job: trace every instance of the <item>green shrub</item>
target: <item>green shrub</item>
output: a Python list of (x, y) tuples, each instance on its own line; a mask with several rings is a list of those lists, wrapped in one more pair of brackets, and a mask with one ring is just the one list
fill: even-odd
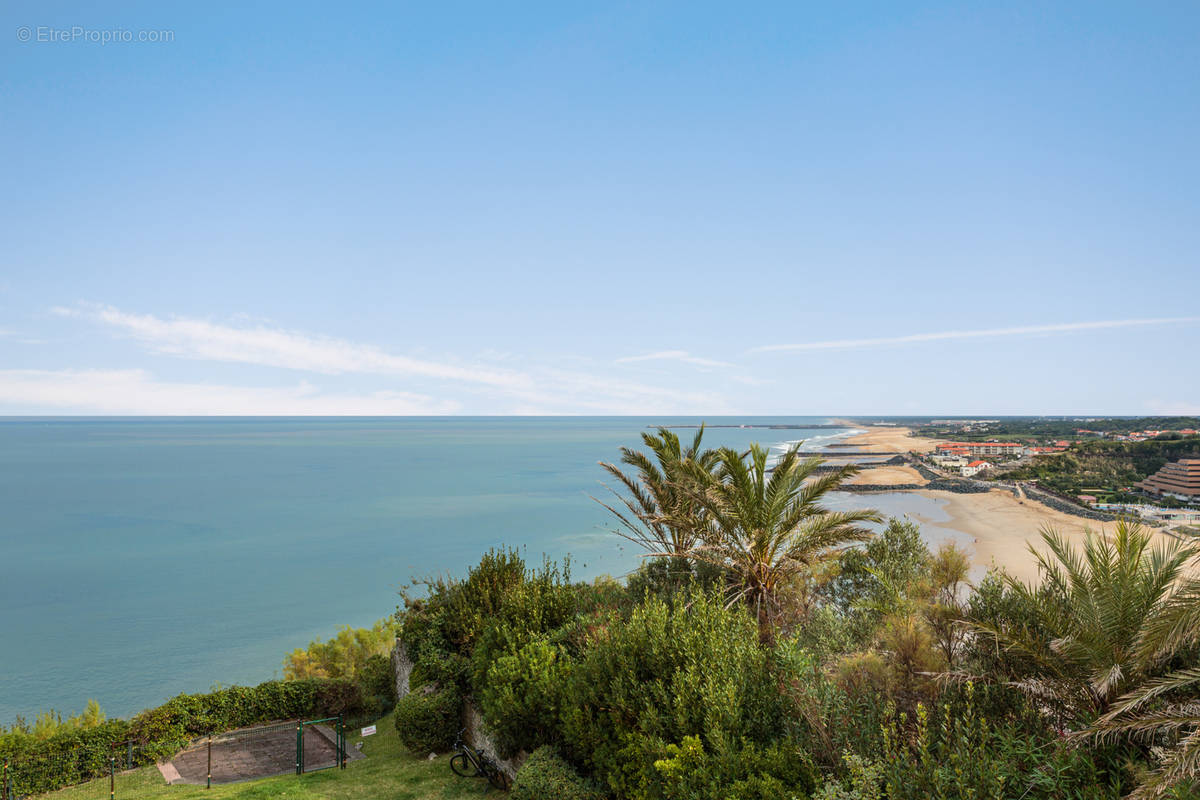
[(271, 681), (252, 687), (233, 686), (202, 694), (180, 694), (158, 707), (141, 712), (130, 721), (109, 720), (86, 727), (59, 725), (45, 740), (21, 731), (0, 735), (0, 758), (13, 761), (14, 776), (22, 776), (21, 792), (46, 791), (105, 774), (113, 745), (129, 740), (138, 745), (137, 752), (145, 764), (171, 755), (196, 736), (272, 721), (360, 714), (365, 707), (360, 685), (354, 681), (316, 678), (292, 681)]
[(667, 745), (697, 734), (707, 752), (724, 754), (738, 751), (745, 740), (767, 744), (779, 739), (785, 727), (786, 704), (770, 652), (759, 645), (757, 625), (743, 607), (727, 608), (719, 596), (695, 594), (672, 609), (665, 602), (651, 597), (633, 611), (629, 619), (598, 630), (564, 682), (564, 695), (559, 701), (562, 743), (567, 756), (590, 771), (621, 797), (634, 797), (661, 783), (652, 764), (665, 757)]
[(412, 691), (396, 703), (394, 719), (401, 743), (417, 756), (433, 752), (444, 752), (453, 746), (456, 732), (461, 728), (463, 697), (458, 688), (452, 685), (427, 692), (423, 690)]
[(1015, 726), (1002, 719), (981, 718), (975, 707), (973, 686), (968, 683), (958, 698), (929, 709), (919, 703), (913, 719), (901, 713), (884, 726), (883, 747), (876, 762), (885, 795), (891, 800), (921, 800), (932, 797), (971, 797), (980, 800), (998, 800), (1018, 796), (1031, 800), (1070, 798), (1081, 800), (1115, 800), (1123, 793), (1100, 767), (1105, 755), (1097, 749), (1072, 747), (1044, 728), (1041, 732), (1027, 724)]
[(394, 707), (396, 700), (396, 688), (395, 677), (389, 656), (373, 655), (362, 664), (356, 678), (364, 703), (371, 706), (369, 710), (374, 719), (381, 716)]
[(688, 736), (678, 745), (668, 745), (665, 757), (654, 762), (659, 781), (643, 787), (640, 796), (668, 798), (672, 800), (768, 800), (806, 796), (818, 781), (818, 773), (804, 753), (782, 742), (762, 748), (751, 742), (742, 742), (739, 746), (720, 753), (707, 753), (698, 736)]
[(675, 557), (662, 557), (645, 560), (627, 579), (627, 594), (636, 602), (640, 602), (648, 596), (667, 601), (676, 596), (687, 596), (697, 591), (706, 592), (718, 591), (726, 585), (728, 574), (724, 568), (705, 562), (695, 562)]
[(109, 720), (84, 728), (64, 724), (57, 727), (49, 737), (43, 738), (21, 731), (14, 731), (0, 736), (0, 762), (10, 762), (7, 774), (18, 796), (38, 794), (105, 775), (109, 773), (109, 761), (113, 746), (128, 739), (129, 723), (121, 720)]
[(603, 800), (604, 794), (593, 784), (583, 778), (549, 746), (543, 746), (534, 751), (518, 771), (511, 789), (510, 800)]
[(370, 628), (352, 628), (344, 625), (333, 638), (326, 642), (318, 639), (309, 644), (308, 649), (297, 649), (284, 658), (284, 677), (289, 680), (316, 677), (341, 678), (356, 678), (371, 658), (387, 655), (394, 643), (398, 627), (394, 619), (385, 619), (377, 622)]
[(508, 756), (519, 750), (532, 750), (540, 745), (551, 743), (555, 740), (558, 720), (558, 704), (567, 665), (558, 648), (543, 638), (531, 642), (512, 654), (501, 656), (488, 669), (486, 680), (478, 695), (481, 710), (501, 755)]
[(465, 691), (468, 685), (469, 663), (465, 657), (457, 653), (450, 653), (427, 650), (415, 664), (409, 679), (410, 688), (414, 688), (434, 684), (441, 686), (454, 685)]
[(480, 564), (471, 569), (465, 582), (454, 585), (442, 595), (446, 611), (444, 629), (449, 643), (463, 653), (468, 653), (474, 641), (489, 621), (499, 613), (506, 597), (514, 589), (526, 580), (526, 564), (516, 550), (489, 550), (481, 559)]
[(523, 583), (513, 586), (497, 612), (484, 628), (471, 655), (471, 684), (478, 695), (486, 685), (487, 673), (493, 663), (502, 656), (515, 653), (530, 642), (555, 630), (572, 620), (576, 612), (576, 588), (567, 583), (565, 575), (548, 561), (538, 572), (530, 574)]
[(364, 710), (364, 701), (359, 685), (351, 680), (314, 678), (294, 681), (270, 681), (254, 687), (228, 687), (204, 694), (180, 694), (159, 707), (142, 712), (133, 719), (130, 726), (130, 738), (160, 756), (167, 756), (194, 737), (269, 721), (336, 716), (355, 716)]

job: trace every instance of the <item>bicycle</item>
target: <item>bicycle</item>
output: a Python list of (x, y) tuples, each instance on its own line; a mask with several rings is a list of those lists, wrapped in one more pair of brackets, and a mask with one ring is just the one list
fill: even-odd
[(482, 751), (477, 751), (463, 741), (462, 737), (465, 727), (456, 734), (455, 753), (450, 760), (450, 767), (455, 774), (464, 777), (485, 777), (492, 786), (498, 789), (507, 789), (507, 783), (504, 775), (496, 764)]

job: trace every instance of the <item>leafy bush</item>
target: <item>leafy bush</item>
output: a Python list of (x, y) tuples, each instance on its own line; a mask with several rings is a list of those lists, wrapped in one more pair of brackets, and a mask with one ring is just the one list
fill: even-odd
[(510, 800), (603, 800), (604, 796), (595, 785), (583, 778), (549, 746), (542, 746), (534, 751), (518, 771), (511, 789)]
[(567, 573), (547, 561), (540, 570), (530, 573), (524, 581), (511, 587), (509, 592), (502, 600), (496, 613), (484, 628), (471, 657), (471, 683), (478, 694), (486, 687), (488, 671), (492, 664), (503, 655), (512, 654), (530, 642), (564, 625), (574, 618), (577, 608), (575, 587), (569, 585)]
[(10, 762), (7, 774), (15, 791), (21, 796), (46, 792), (108, 774), (112, 747), (128, 738), (129, 723), (121, 720), (101, 722), (89, 727), (77, 727), (64, 723), (47, 738), (40, 738), (20, 730), (0, 735), (0, 762)]
[(484, 554), (479, 564), (471, 569), (466, 580), (460, 583), (441, 584), (433, 594), (445, 610), (442, 630), (449, 644), (463, 654), (469, 653), (472, 645), (489, 621), (498, 614), (505, 599), (512, 590), (525, 581), (526, 564), (516, 550), (499, 550), (493, 549)]
[(698, 590), (707, 592), (722, 589), (728, 580), (727, 571), (720, 567), (706, 562), (694, 562), (680, 557), (662, 557), (645, 560), (627, 579), (627, 594), (637, 602), (649, 596), (668, 601), (676, 595), (686, 595)]
[(157, 755), (168, 755), (194, 737), (274, 720), (357, 715), (364, 709), (362, 692), (357, 682), (337, 679), (306, 679), (293, 681), (270, 681), (254, 687), (228, 687), (204, 694), (180, 694), (159, 707), (142, 712), (133, 719), (130, 726), (130, 738), (152, 750)]
[(1049, 731), (1028, 725), (1012, 726), (1007, 719), (986, 718), (977, 713), (972, 685), (966, 684), (960, 696), (931, 709), (919, 704), (913, 719), (902, 713), (885, 725), (883, 747), (877, 762), (885, 795), (892, 800), (921, 800), (932, 797), (973, 797), (982, 800), (1000, 800), (1018, 795), (1029, 800), (1060, 798), (1115, 800), (1121, 793), (1098, 767), (1094, 753), (1068, 746)]
[(450, 685), (432, 691), (416, 690), (400, 699), (396, 705), (394, 720), (401, 741), (413, 754), (422, 755), (432, 752), (444, 752), (453, 746), (456, 731), (461, 727), (463, 697), (457, 686)]
[(456, 685), (465, 692), (468, 682), (470, 664), (464, 656), (453, 652), (448, 653), (429, 649), (415, 663), (409, 679), (410, 689), (433, 684), (441, 686)]
[(362, 691), (354, 680), (307, 679), (294, 681), (270, 681), (254, 687), (227, 687), (203, 694), (181, 694), (158, 707), (141, 712), (130, 721), (116, 720), (101, 721), (97, 708), (80, 718), (93, 720), (86, 726), (61, 722), (48, 737), (41, 738), (20, 728), (0, 736), (0, 758), (13, 762), (12, 773), (22, 792), (47, 791), (106, 774), (113, 745), (132, 740), (143, 763), (170, 756), (194, 737), (275, 720), (359, 715), (365, 708)]
[(373, 657), (387, 654), (393, 645), (396, 635), (396, 622), (388, 619), (377, 621), (373, 627), (354, 629), (344, 625), (333, 638), (326, 642), (315, 640), (305, 649), (296, 649), (284, 659), (284, 675), (286, 679), (295, 679), (317, 677), (342, 678), (355, 678), (366, 666), (368, 661)]
[(720, 753), (707, 752), (698, 736), (688, 736), (678, 745), (668, 745), (666, 757), (653, 763), (661, 782), (652, 790), (643, 792), (642, 796), (664, 797), (673, 800), (777, 800), (807, 794), (816, 782), (816, 771), (807, 757), (793, 748), (779, 743), (763, 748), (751, 742), (743, 742), (740, 747)]
[(360, 688), (366, 713), (370, 718), (374, 719), (382, 716), (394, 707), (396, 700), (396, 686), (395, 677), (389, 657), (384, 655), (373, 655), (366, 660), (359, 670), (356, 680)]
[(558, 648), (544, 639), (537, 639), (522, 647), (515, 653), (502, 656), (492, 663), (479, 694), (480, 706), (501, 755), (510, 755), (521, 749), (531, 750), (540, 745), (554, 741), (558, 718), (558, 703), (568, 664)]
[(720, 598), (698, 593), (672, 611), (665, 602), (651, 597), (633, 611), (629, 619), (599, 630), (580, 659), (566, 675), (564, 697), (559, 701), (562, 743), (569, 758), (585, 767), (622, 797), (661, 797), (651, 792), (661, 784), (653, 763), (667, 756), (667, 745), (697, 734), (706, 751), (724, 755), (741, 749), (745, 741), (772, 743), (784, 728), (785, 701), (780, 692), (770, 651), (759, 646), (757, 624), (741, 606), (727, 610)]

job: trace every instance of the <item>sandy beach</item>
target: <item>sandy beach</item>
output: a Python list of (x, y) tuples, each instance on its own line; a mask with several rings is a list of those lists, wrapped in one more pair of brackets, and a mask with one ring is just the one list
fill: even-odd
[(904, 465), (891, 465), (866, 469), (846, 481), (846, 485), (861, 485), (865, 484), (893, 486), (898, 485), (924, 485), (929, 482), (912, 467)]
[(949, 517), (949, 521), (938, 521), (914, 515), (919, 522), (952, 529), (972, 537), (972, 560), (974, 565), (985, 569), (994, 566), (1004, 567), (1009, 573), (1022, 580), (1031, 581), (1037, 579), (1036, 562), (1026, 543), (1040, 544), (1039, 531), (1048, 525), (1075, 540), (1082, 540), (1085, 529), (1110, 531), (1113, 523), (1101, 523), (1058, 511), (1031, 500), (1020, 501), (1009, 491), (997, 489), (984, 493), (965, 494), (936, 490), (919, 490), (920, 495), (945, 501), (943, 510)]
[[(959, 493), (940, 490), (920, 489), (912, 493), (945, 502), (941, 509), (950, 519), (944, 520), (912, 514), (913, 519), (922, 524), (953, 530), (969, 538), (967, 545), (973, 564), (980, 574), (992, 565), (1002, 567), (1017, 578), (1026, 581), (1038, 580), (1035, 557), (1028, 551), (1028, 543), (1041, 547), (1040, 530), (1050, 526), (1081, 545), (1085, 530), (1111, 532), (1114, 523), (1103, 523), (1058, 511), (1031, 499), (1018, 499), (1009, 490), (995, 489), (985, 493)], [(898, 426), (857, 426), (866, 432), (841, 440), (845, 444), (855, 445), (860, 452), (899, 452), (926, 453), (934, 450), (940, 440), (912, 436), (910, 428)], [(929, 483), (915, 469), (906, 465), (889, 465), (865, 469), (850, 480), (848, 484), (905, 485)], [(838, 420), (840, 424), (855, 425), (847, 420)]]
[[(940, 440), (913, 436), (910, 428), (897, 426), (868, 426), (864, 432), (841, 440), (839, 444), (854, 445), (857, 450), (870, 453), (911, 452), (924, 453), (933, 451)], [(857, 428), (863, 427), (846, 420), (836, 421)]]

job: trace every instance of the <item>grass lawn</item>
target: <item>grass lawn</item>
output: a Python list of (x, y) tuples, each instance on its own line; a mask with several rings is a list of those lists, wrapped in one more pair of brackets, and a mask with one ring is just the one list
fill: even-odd
[[(300, 776), (290, 775), (235, 784), (215, 785), (208, 791), (203, 786), (167, 785), (156, 767), (151, 766), (116, 776), (115, 797), (119, 800), (242, 800), (280, 798), (295, 800), (315, 800), (319, 798), (366, 800), (457, 800), (461, 798), (504, 797), (505, 793), (491, 788), (482, 778), (461, 778), (450, 771), (448, 753), (432, 761), (411, 756), (400, 743), (390, 714), (377, 722), (378, 733), (363, 740), (366, 759), (349, 762), (345, 770), (330, 769)], [(44, 796), (58, 800), (95, 800), (108, 797), (109, 782), (106, 778)], [(352, 748), (359, 738), (350, 736), (347, 745)]]

